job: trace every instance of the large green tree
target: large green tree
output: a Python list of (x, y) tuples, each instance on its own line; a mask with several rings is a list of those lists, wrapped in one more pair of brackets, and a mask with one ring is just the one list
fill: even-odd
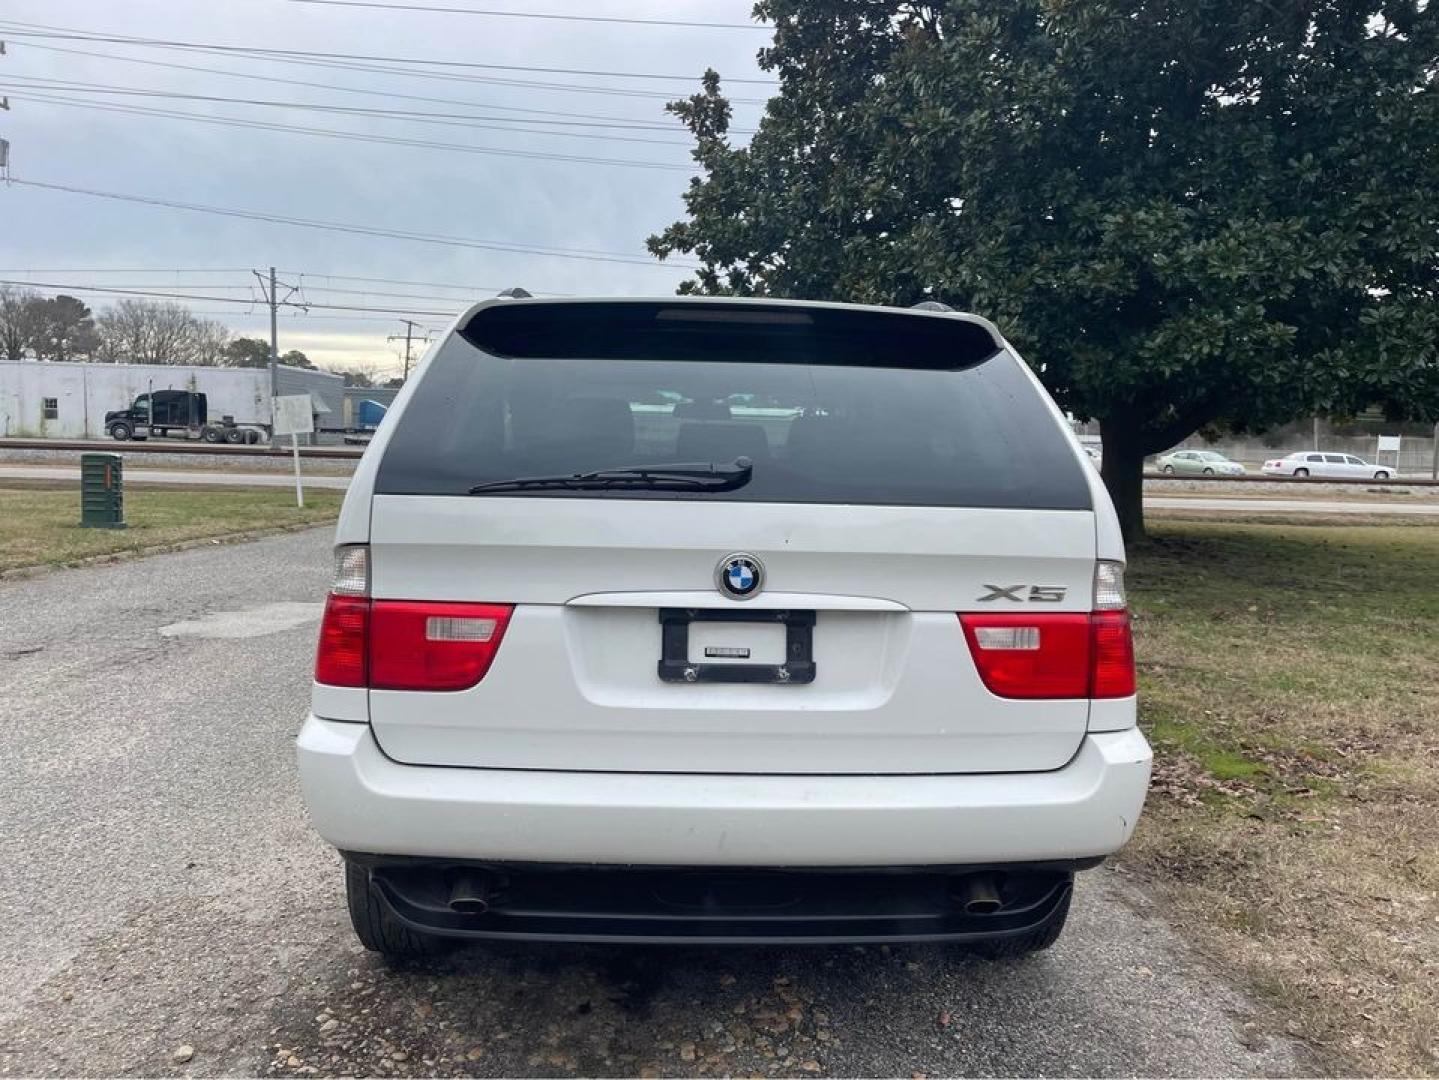
[(1067, 410), (1102, 423), (1105, 477), (1128, 537), (1142, 535), (1141, 460), (1207, 425), (1259, 428), (1314, 410), (1342, 412), (1377, 402), (1393, 413), (1435, 417), (1439, 211), (1439, 31), (1433, 2), (1266, 0), (951, 0), (930, 4), (882, 0), (762, 0), (754, 13), (776, 24), (773, 44), (759, 58), (781, 81), (747, 147), (730, 141), (731, 107), (711, 71), (699, 95), (671, 106), (693, 133), (702, 174), (684, 195), (689, 216), (648, 241), (656, 256), (695, 255), (702, 267), (680, 291), (904, 304), (935, 299), (994, 318)]

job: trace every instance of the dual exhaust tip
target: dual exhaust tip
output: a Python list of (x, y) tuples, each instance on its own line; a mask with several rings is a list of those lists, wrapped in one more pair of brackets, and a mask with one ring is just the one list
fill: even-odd
[[(1002, 908), (1003, 902), (995, 876), (989, 873), (977, 873), (957, 879), (951, 889), (952, 895), (967, 915), (987, 915), (996, 913)], [(456, 914), (481, 915), (489, 911), (493, 887), (492, 877), (484, 872), (460, 871), (452, 877), (448, 905)]]

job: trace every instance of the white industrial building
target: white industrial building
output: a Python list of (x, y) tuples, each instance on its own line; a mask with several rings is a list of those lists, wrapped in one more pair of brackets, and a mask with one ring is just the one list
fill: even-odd
[[(128, 408), (139, 395), (161, 390), (185, 390), (207, 394), (208, 415), (214, 419), (229, 415), (239, 424), (269, 424), (272, 416), (269, 369), (187, 366), (23, 361), (18, 363), (0, 362), (0, 437), (103, 438), (105, 412)], [(326, 372), (283, 366), (278, 369), (278, 390), (281, 395), (310, 393), (317, 415), (316, 428), (342, 427), (344, 406), (343, 377)]]

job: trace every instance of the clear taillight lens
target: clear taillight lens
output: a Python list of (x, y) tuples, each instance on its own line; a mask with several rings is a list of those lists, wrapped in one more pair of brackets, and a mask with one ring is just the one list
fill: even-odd
[(1120, 610), (1125, 609), (1127, 605), (1124, 582), (1124, 564), (1116, 561), (1099, 561), (1095, 567), (1093, 607), (1095, 611)]
[(335, 595), (364, 596), (369, 594), (368, 548), (362, 545), (338, 546), (334, 552), (335, 568), (331, 591)]

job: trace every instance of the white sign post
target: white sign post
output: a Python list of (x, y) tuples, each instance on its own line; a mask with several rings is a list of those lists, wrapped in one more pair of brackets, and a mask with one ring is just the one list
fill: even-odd
[(1376, 456), (1376, 463), (1384, 464), (1384, 455), (1391, 452), (1394, 456), (1394, 467), (1397, 472), (1400, 460), (1401, 436), (1389, 436), (1379, 435)]
[(304, 503), (298, 447), (298, 434), (314, 432), (314, 417), (310, 394), (276, 396), (273, 403), (273, 420), (276, 435), (291, 435), (296, 488), (297, 506), (303, 509)]

